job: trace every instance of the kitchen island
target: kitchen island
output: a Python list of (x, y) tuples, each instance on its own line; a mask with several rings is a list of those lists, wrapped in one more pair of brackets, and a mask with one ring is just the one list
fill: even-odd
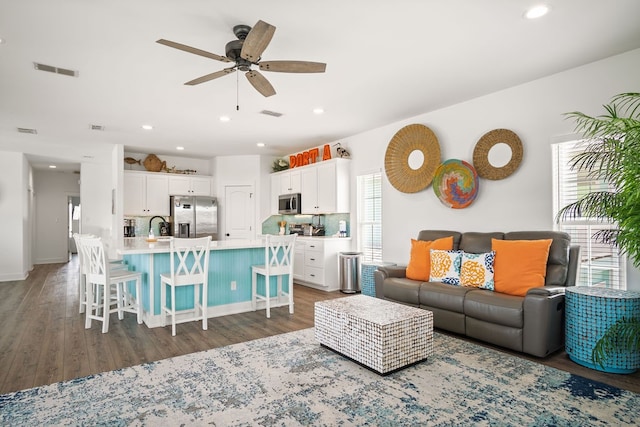
[[(212, 241), (210, 251), (208, 285), (208, 297), (209, 317), (213, 317), (251, 311), (251, 266), (264, 264), (264, 240), (242, 240)], [(160, 273), (170, 273), (170, 257), (169, 238), (159, 238), (157, 242), (150, 243), (144, 238), (125, 238), (123, 248), (118, 251), (131, 270), (143, 272), (142, 291), (143, 321), (150, 327), (160, 327), (164, 325), (164, 317), (161, 311), (161, 299), (165, 294), (161, 288)], [(193, 308), (194, 295), (193, 286), (176, 289), (176, 309), (187, 310)], [(275, 286), (271, 286), (273, 298), (271, 304), (272, 308), (287, 304), (286, 299), (275, 301)], [(264, 278), (259, 276), (258, 287), (264, 289)], [(286, 277), (282, 282), (286, 289)], [(264, 306), (258, 305), (258, 310)]]

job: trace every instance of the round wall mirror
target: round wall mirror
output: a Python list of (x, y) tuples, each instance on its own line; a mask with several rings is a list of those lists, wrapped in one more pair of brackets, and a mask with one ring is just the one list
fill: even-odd
[(424, 154), (419, 150), (413, 150), (409, 155), (408, 159), (408, 163), (409, 167), (413, 170), (417, 170), (421, 168), (424, 163)]
[(491, 148), (488, 154), (488, 160), (491, 165), (498, 168), (505, 166), (511, 160), (512, 154), (511, 148), (505, 143), (498, 143)]

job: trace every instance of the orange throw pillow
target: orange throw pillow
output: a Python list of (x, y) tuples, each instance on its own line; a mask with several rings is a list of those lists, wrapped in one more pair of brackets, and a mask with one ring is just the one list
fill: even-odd
[(453, 250), (453, 236), (450, 236), (432, 241), (423, 241), (411, 239), (411, 247), (410, 260), (406, 270), (406, 277), (414, 280), (429, 281), (430, 275), (430, 249), (443, 250)]
[(546, 272), (549, 250), (553, 239), (525, 240), (508, 240), (492, 239), (492, 250), (495, 251), (494, 272), (495, 291), (516, 296), (525, 296), (528, 290), (535, 287), (542, 287), (545, 283)]

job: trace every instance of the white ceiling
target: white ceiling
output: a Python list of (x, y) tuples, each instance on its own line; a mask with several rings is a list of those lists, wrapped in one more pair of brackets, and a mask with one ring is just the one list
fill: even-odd
[[(548, 0), (552, 13), (536, 21), (523, 20), (525, 10), (536, 3), (532, 0), (329, 0), (325, 1), (283, 0), (204, 1), (196, 0), (0, 0), (0, 107), (0, 150), (25, 152), (36, 167), (54, 161), (75, 165), (110, 143), (123, 144), (128, 151), (201, 158), (238, 154), (286, 154), (349, 137), (358, 133), (640, 47), (640, 0)], [(278, 94), (264, 99), (239, 72), (194, 87), (182, 83), (231, 65), (194, 55), (154, 43), (161, 37), (224, 56), (226, 43), (235, 38), (231, 28), (238, 23), (253, 25), (259, 18), (278, 28), (262, 60), (291, 59), (328, 63), (326, 74), (264, 73)], [(76, 78), (34, 70), (34, 62), (79, 71)], [(258, 113), (264, 109), (284, 114), (279, 119)], [(37, 128), (37, 135), (17, 133), (18, 128)], [(324, 107), (324, 115), (313, 115), (314, 107)], [(153, 124), (154, 131), (141, 130), (142, 124)], [(90, 130), (90, 125), (103, 125), (105, 131)], [(228, 115), (232, 121), (223, 124), (218, 117)], [(185, 146), (185, 151), (177, 152), (175, 146)]]

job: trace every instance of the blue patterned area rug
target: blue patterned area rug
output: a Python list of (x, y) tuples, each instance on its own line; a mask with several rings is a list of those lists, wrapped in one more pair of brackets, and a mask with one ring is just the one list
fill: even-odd
[(0, 396), (0, 425), (142, 425), (289, 426), (293, 425), (446, 426), (456, 425), (575, 426), (633, 425), (640, 422), (640, 395), (612, 387), (441, 334), (435, 334), (435, 355), (428, 360), (384, 377), (378, 375), (321, 346), (315, 341), (312, 328), (300, 331), (164, 360), (156, 362)]

